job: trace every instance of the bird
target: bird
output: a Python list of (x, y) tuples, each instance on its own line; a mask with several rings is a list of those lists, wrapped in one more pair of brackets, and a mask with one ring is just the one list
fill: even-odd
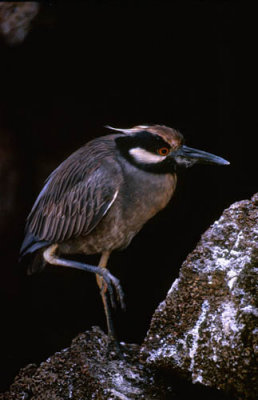
[[(28, 266), (28, 275), (39, 272), (47, 265), (75, 268), (96, 274), (96, 277), (104, 307), (109, 340), (117, 341), (111, 314), (111, 307), (116, 307), (116, 298), (122, 309), (125, 309), (124, 295), (120, 282), (106, 267), (111, 253), (115, 250), (122, 250), (128, 247), (135, 235), (143, 228), (144, 224), (165, 207), (169, 202), (176, 188), (178, 170), (191, 167), (197, 163), (220, 165), (228, 165), (229, 161), (213, 154), (186, 146), (183, 135), (177, 130), (164, 125), (153, 124), (151, 125), (137, 125), (127, 129), (106, 126), (112, 133), (98, 137), (90, 141), (73, 153), (56, 168), (46, 180), (27, 218), (25, 229), (25, 235), (20, 252), (20, 257), (31, 255), (33, 260)], [(74, 260), (76, 254), (87, 256), (94, 254), (100, 255), (100, 260), (97, 266)]]

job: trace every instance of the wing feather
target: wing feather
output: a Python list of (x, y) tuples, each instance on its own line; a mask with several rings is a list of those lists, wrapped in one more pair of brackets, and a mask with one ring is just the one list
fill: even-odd
[(113, 202), (119, 190), (121, 176), (119, 164), (115, 163), (112, 157), (112, 153), (108, 147), (101, 152), (101, 158), (99, 152), (94, 151), (95, 147), (89, 144), (74, 153), (66, 160), (49, 176), (30, 213), (27, 220), (26, 230), (35, 236), (39, 241), (60, 242), (82, 235), (86, 235), (96, 226), (106, 213)]

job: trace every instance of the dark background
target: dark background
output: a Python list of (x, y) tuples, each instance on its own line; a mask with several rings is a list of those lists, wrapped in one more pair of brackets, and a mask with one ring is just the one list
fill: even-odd
[[(48, 267), (42, 274), (27, 277), (17, 261), (26, 217), (48, 174), (68, 155), (90, 139), (109, 132), (102, 126), (108, 124), (118, 127), (130, 127), (137, 124), (160, 123), (179, 129), (185, 136), (187, 145), (211, 152), (230, 160), (230, 167), (196, 166), (180, 175), (176, 193), (169, 206), (146, 225), (124, 252), (112, 254), (109, 269), (120, 279), (126, 295), (127, 313), (117, 311), (115, 321), (120, 341), (141, 343), (148, 328), (153, 311), (164, 298), (173, 281), (177, 277), (181, 263), (196, 244), (202, 234), (232, 202), (248, 198), (256, 191), (254, 131), (250, 119), (252, 113), (249, 107), (252, 85), (250, 45), (253, 39), (250, 6), (233, 2), (159, 2), (121, 2), (87, 1), (43, 5), (32, 30), (21, 45), (9, 46), (2, 41), (0, 49), (1, 68), (0, 117), (1, 263), (1, 339), (2, 389), (6, 389), (20, 368), (31, 362), (39, 363), (56, 351), (68, 346), (75, 335), (97, 324), (106, 330), (102, 306), (94, 276), (82, 272)], [(98, 258), (92, 257), (87, 261), (96, 263)]]

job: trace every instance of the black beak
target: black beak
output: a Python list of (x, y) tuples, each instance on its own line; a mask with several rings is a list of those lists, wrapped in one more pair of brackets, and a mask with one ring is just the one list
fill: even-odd
[(175, 160), (177, 164), (182, 165), (189, 167), (196, 163), (210, 164), (219, 165), (228, 165), (231, 163), (226, 160), (220, 157), (213, 154), (196, 149), (183, 145), (177, 150), (171, 153), (171, 155)]

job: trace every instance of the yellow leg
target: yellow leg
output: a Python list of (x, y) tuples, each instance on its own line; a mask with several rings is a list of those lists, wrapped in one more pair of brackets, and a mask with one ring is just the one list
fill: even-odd
[[(116, 340), (115, 333), (112, 320), (111, 311), (108, 303), (107, 294), (106, 296), (107, 289), (107, 285), (102, 276), (96, 274), (96, 277), (97, 283), (99, 287), (102, 300), (104, 308), (107, 324), (108, 332), (109, 337), (114, 340)], [(110, 253), (110, 252), (107, 251), (102, 253), (99, 264), (99, 267), (104, 268), (106, 268)]]
[[(99, 263), (99, 267), (104, 268), (106, 268), (110, 253), (110, 252), (106, 252), (108, 251), (102, 253)], [(101, 276), (97, 274), (96, 277), (98, 286), (99, 286), (101, 293), (103, 292), (106, 293), (107, 287), (107, 286), (104, 281), (102, 277), (103, 276)]]

